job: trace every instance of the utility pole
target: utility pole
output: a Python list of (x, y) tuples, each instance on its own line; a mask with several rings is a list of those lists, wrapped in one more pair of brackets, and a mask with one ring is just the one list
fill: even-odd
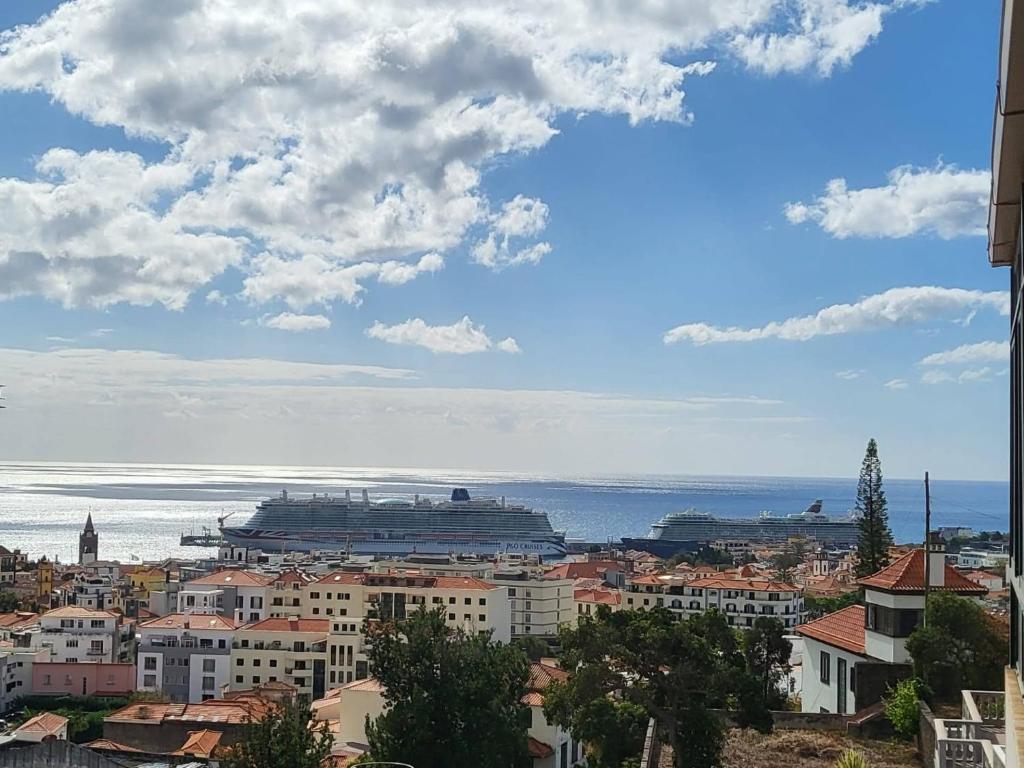
[(927, 626), (927, 612), (930, 589), (930, 560), (931, 548), (930, 539), (931, 535), (930, 530), (930, 491), (929, 474), (926, 470), (924, 479), (925, 489), (925, 530), (924, 553), (924, 598), (925, 608), (922, 622), (922, 626)]

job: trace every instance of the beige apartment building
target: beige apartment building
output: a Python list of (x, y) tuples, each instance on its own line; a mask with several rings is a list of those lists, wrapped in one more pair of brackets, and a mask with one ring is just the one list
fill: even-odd
[(228, 691), (248, 690), (267, 683), (284, 682), (295, 686), (298, 694), (310, 701), (322, 697), (327, 689), (328, 634), (331, 628), (328, 619), (288, 617), (284, 618), (267, 618), (237, 629), (232, 645)]
[(377, 618), (385, 620), (404, 618), (410, 611), (423, 607), (435, 609), (443, 606), (447, 624), (475, 633), (492, 631), (495, 640), (507, 642), (511, 639), (511, 613), (509, 588), (470, 577), (432, 576), (417, 574), (335, 572), (322, 577), (308, 585), (304, 614), (306, 618), (327, 620)]
[(573, 592), (574, 580), (567, 578), (553, 578), (549, 579), (534, 577), (526, 570), (496, 570), (488, 582), (507, 587), (509, 599), (511, 637), (535, 636), (543, 638), (555, 638), (560, 626), (570, 625), (575, 621)]

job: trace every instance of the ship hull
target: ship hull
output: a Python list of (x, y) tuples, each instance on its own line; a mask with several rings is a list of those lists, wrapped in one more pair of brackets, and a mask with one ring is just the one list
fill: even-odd
[(477, 537), (465, 537), (461, 536), (369, 538), (352, 536), (343, 532), (321, 531), (275, 531), (245, 528), (225, 528), (222, 532), (225, 544), (270, 552), (350, 551), (354, 555), (379, 555), (399, 557), (414, 554), (468, 554), (486, 556), (509, 552), (536, 556), (546, 559), (565, 557), (566, 553), (565, 543), (556, 539), (525, 540), (483, 536)]
[(689, 541), (680, 541), (663, 539), (641, 538), (622, 538), (621, 542), (624, 549), (646, 552), (664, 558), (669, 558), (679, 553), (690, 553), (698, 550), (701, 542), (695, 540)]

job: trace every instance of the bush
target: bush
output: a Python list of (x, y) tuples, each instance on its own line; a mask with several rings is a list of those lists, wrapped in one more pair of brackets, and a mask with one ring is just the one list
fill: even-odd
[(852, 749), (846, 749), (836, 762), (834, 768), (869, 768), (869, 765), (865, 757), (862, 753)]
[(911, 739), (918, 731), (919, 726), (920, 708), (919, 702), (924, 694), (925, 688), (922, 682), (916, 678), (910, 678), (899, 682), (894, 688), (890, 686), (888, 695), (884, 700), (885, 713), (897, 734), (904, 739)]

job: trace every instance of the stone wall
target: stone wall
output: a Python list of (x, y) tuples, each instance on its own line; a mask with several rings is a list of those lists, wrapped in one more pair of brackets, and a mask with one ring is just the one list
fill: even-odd
[(925, 702), (921, 701), (920, 706), (918, 741), (918, 749), (924, 764), (925, 768), (934, 768), (936, 748), (936, 733), (933, 713)]

